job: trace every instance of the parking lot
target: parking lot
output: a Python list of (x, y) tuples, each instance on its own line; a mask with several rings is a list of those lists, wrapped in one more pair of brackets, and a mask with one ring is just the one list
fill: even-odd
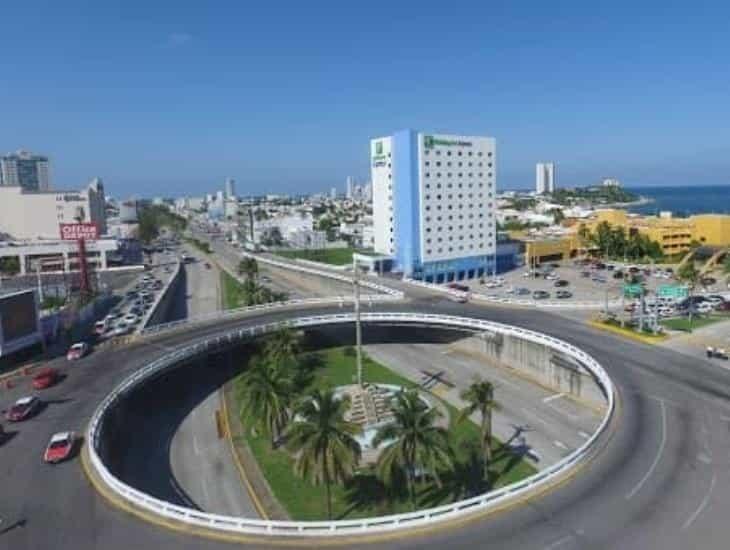
[[(632, 277), (648, 290), (648, 296), (652, 296), (660, 285), (679, 285), (671, 266), (636, 266), (613, 263), (588, 263), (581, 265), (578, 261), (568, 260), (566, 261), (546, 263), (533, 270), (526, 267), (516, 269), (495, 278), (488, 277), (481, 281), (472, 281), (469, 290), (497, 298), (509, 298), (543, 300), (588, 301), (599, 302), (614, 301), (620, 298), (624, 279)], [(701, 295), (728, 292), (721, 280), (715, 280), (713, 284), (698, 287), (694, 293)]]

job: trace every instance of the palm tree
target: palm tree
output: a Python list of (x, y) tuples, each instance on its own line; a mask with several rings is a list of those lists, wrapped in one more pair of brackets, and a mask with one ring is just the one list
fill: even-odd
[(688, 306), (688, 331), (691, 332), (692, 330), (693, 302), (692, 297), (693, 291), (700, 277), (700, 272), (696, 269), (693, 259), (680, 267), (677, 273), (679, 279), (687, 283), (689, 292), (688, 295), (689, 299)]
[(247, 280), (255, 280), (258, 275), (259, 270), (257, 262), (255, 258), (249, 257), (245, 257), (239, 262), (238, 269), (238, 273), (245, 276)]
[(415, 390), (398, 392), (393, 407), (394, 421), (378, 429), (373, 441), (373, 446), (377, 447), (382, 443), (388, 443), (379, 456), (377, 467), (378, 475), (386, 485), (391, 485), (401, 474), (405, 474), (412, 509), (415, 510), (415, 479), (418, 472), (427, 472), (434, 477), (437, 487), (441, 485), (438, 473), (439, 468), (453, 466), (453, 458), (449, 443), (447, 430), (434, 424), (441, 413), (435, 408), (429, 408), (419, 397)]
[(242, 374), (239, 380), (239, 389), (241, 396), (242, 406), (240, 412), (240, 417), (243, 424), (265, 428), (271, 436), (271, 447), (274, 448), (278, 439), (290, 417), (289, 410), (293, 396), (293, 390), (287, 370), (278, 365), (256, 357), (251, 362), (248, 369)]
[(462, 391), (460, 395), (461, 399), (467, 402), (467, 406), (461, 411), (458, 421), (462, 421), (467, 419), (474, 413), (478, 412), (480, 416), (480, 430), (483, 471), (483, 478), (487, 480), (488, 474), (488, 466), (491, 462), (492, 424), (492, 412), (500, 407), (494, 399), (494, 385), (490, 382), (477, 378), (469, 387)]
[(280, 363), (284, 363), (292, 360), (300, 350), (300, 338), (291, 328), (285, 327), (278, 330), (270, 336), (268, 338), (265, 344), (264, 351), (265, 355), (273, 362)]
[(287, 448), (297, 455), (295, 463), (295, 472), (304, 479), (310, 479), (315, 486), (324, 483), (326, 488), (327, 510), (328, 519), (332, 518), (331, 484), (345, 481), (353, 476), (361, 455), (361, 448), (354, 436), (361, 434), (361, 426), (344, 420), (344, 414), (350, 405), (349, 400), (336, 398), (331, 390), (315, 390), (313, 394), (303, 400), (296, 410), (296, 417), (286, 434)]

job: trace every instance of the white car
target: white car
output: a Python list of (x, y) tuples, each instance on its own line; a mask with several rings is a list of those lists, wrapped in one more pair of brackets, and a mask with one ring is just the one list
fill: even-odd
[(113, 336), (120, 336), (125, 335), (129, 333), (131, 327), (127, 325), (124, 321), (118, 322), (108, 335)]
[(704, 314), (712, 312), (714, 309), (714, 305), (708, 302), (703, 302), (696, 305), (695, 308), (696, 311)]
[(128, 325), (134, 325), (138, 323), (139, 321), (139, 317), (131, 313), (124, 316), (123, 321)]
[(547, 280), (551, 280), (551, 281), (560, 279), (559, 275), (555, 273), (550, 273), (545, 276), (546, 281)]

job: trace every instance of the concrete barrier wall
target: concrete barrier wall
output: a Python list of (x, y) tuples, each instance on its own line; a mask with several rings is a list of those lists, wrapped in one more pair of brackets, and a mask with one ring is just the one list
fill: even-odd
[(604, 408), (606, 403), (605, 397), (592, 374), (574, 359), (544, 345), (505, 334), (485, 332), (457, 341), (450, 346), (454, 349), (481, 358), (493, 366), (516, 370), (521, 375), (538, 383), (579, 400), (595, 408)]
[(178, 286), (184, 282), (184, 266), (179, 261), (174, 273), (160, 294), (150, 310), (144, 322), (140, 325), (140, 329), (144, 329), (167, 321), (169, 316), (170, 311), (174, 306), (174, 302), (177, 295)]

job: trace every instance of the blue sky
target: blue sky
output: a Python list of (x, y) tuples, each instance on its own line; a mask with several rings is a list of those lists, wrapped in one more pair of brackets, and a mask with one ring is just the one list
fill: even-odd
[(96, 174), (103, 177), (111, 194), (149, 196), (204, 192), (221, 186), (224, 177), (235, 176), (240, 193), (306, 192), (343, 186), (346, 175), (368, 178), (368, 139), (406, 127), (445, 132), (496, 136), (499, 159), (498, 186), (505, 188), (533, 186), (535, 161), (555, 161), (559, 185), (589, 184), (604, 176), (617, 177), (629, 185), (677, 185), (730, 184), (730, 8), (725, 3), (577, 2), (346, 1), (186, 2), (149, 1), (38, 2), (29, 1), (4, 4), (0, 37), (3, 69), (0, 73), (0, 152), (26, 148), (52, 156), (55, 185), (74, 188)]

